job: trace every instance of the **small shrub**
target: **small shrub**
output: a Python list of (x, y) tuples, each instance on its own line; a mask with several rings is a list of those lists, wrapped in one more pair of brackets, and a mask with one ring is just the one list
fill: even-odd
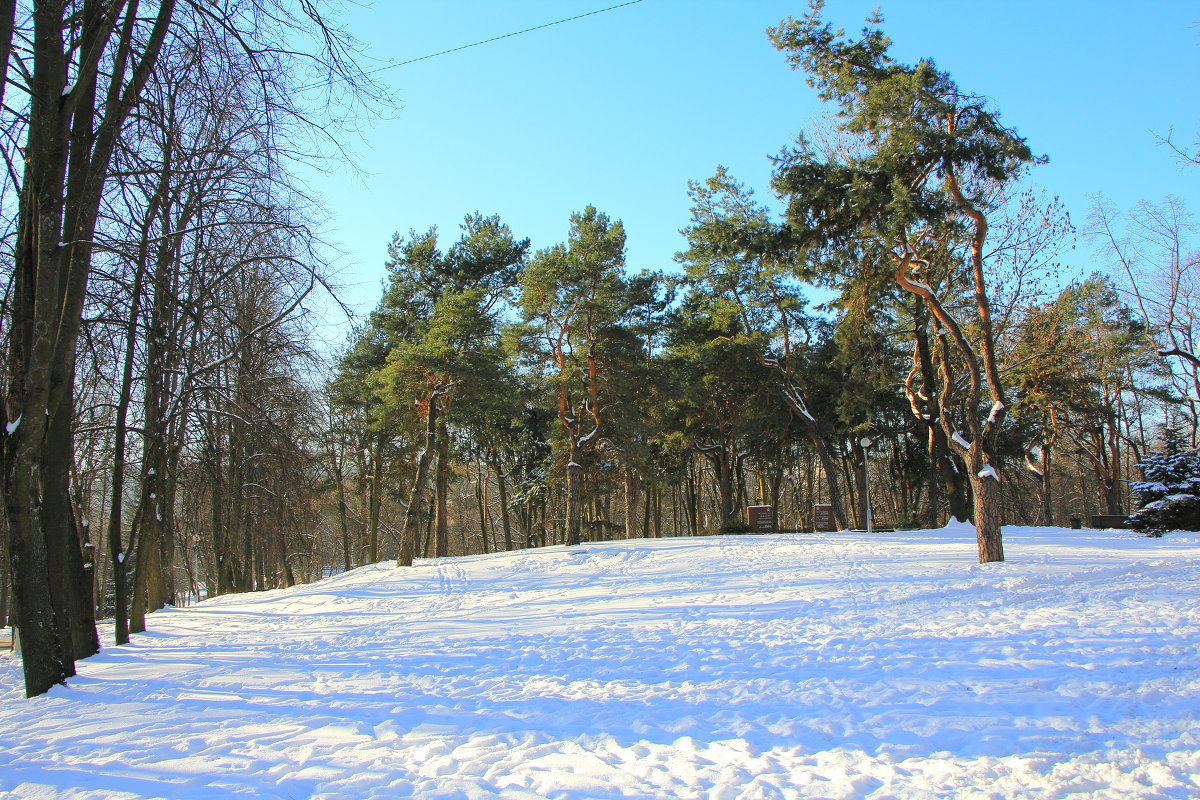
[(1135, 504), (1139, 507), (1129, 519), (1129, 527), (1157, 537), (1170, 530), (1200, 531), (1200, 450), (1182, 450), (1180, 437), (1168, 434), (1163, 452), (1152, 452), (1140, 466), (1144, 480), (1131, 482)]

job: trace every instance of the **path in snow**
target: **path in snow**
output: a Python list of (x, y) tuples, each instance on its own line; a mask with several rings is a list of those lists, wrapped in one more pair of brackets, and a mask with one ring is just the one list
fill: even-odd
[(1200, 537), (1178, 535), (1155, 541), (1126, 533), (1007, 528), (1007, 564), (976, 565), (973, 531), (955, 528), (900, 534), (777, 535), (619, 542), (422, 562), (407, 570), (381, 564), (295, 589), (222, 598), (148, 618), (153, 631), (80, 664), (80, 676), (42, 698), (22, 700), (16, 662), (0, 655), (0, 798), (592, 798), (1197, 797), (1200, 788)]

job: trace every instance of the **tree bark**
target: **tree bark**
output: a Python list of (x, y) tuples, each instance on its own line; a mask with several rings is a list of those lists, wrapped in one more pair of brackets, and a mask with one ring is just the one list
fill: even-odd
[[(449, 437), (444, 422), (439, 427), (435, 489), (435, 534), (434, 557), (441, 558), (448, 556), (448, 487), (450, 470)], [(481, 524), (483, 528), (485, 540), (485, 553), (487, 552), (486, 541), (486, 521), (481, 514)]]
[[(999, 481), (988, 474), (980, 478), (979, 471), (972, 469), (970, 480), (974, 501), (974, 519), (977, 535), (977, 544), (979, 563), (999, 562), (1005, 560), (1000, 523), (999, 494)], [(978, 461), (982, 470), (982, 457)]]
[(1040, 470), (1042, 513), (1042, 524), (1049, 526), (1053, 524), (1052, 487), (1051, 476), (1052, 462), (1051, 443), (1045, 440), (1041, 447)]
[(499, 459), (496, 459), (492, 465), (497, 477), (498, 496), (501, 509), (501, 521), (506, 551), (512, 551), (514, 547), (512, 536), (506, 480)]
[(437, 448), (438, 415), (436, 393), (431, 393), (427, 400), (427, 413), (425, 439), (425, 447), (418, 464), (403, 525), (397, 562), (397, 566), (412, 566), (420, 538), (421, 509), (425, 504), (428, 476)]
[(374, 563), (378, 560), (379, 540), (379, 528), (382, 496), (383, 455), (384, 436), (381, 432), (376, 438), (372, 455), (369, 506), (369, 563)]
[(625, 464), (623, 468), (623, 476), (625, 507), (624, 515), (625, 523), (623, 538), (628, 539), (635, 538), (637, 534), (639, 489), (639, 484), (637, 476), (631, 465)]
[(84, 552), (75, 515), (71, 475), (75, 457), (73, 431), (73, 388), (63, 400), (63, 405), (51, 413), (47, 429), (47, 449), (43, 456), (45, 475), (43, 483), (48, 496), (53, 491), (52, 501), (45, 504), (48, 541), (53, 542), (57, 565), (51, 567), (52, 574), (61, 576), (61, 583), (52, 581), (51, 589), (58, 608), (56, 612), (64, 622), (64, 648), (70, 661), (79, 660), (95, 654), (100, 648), (95, 622), (95, 608), (91, 574)]
[(568, 453), (568, 463), (566, 469), (566, 545), (571, 546), (580, 544), (582, 537), (582, 494), (583, 468), (578, 460), (581, 456), (575, 436), (569, 432), (570, 443)]
[(867, 528), (868, 512), (868, 496), (867, 453), (855, 436), (850, 439), (851, 461), (855, 491), (855, 514), (856, 524), (859, 529)]
[(480, 522), (480, 529), (483, 553), (487, 554), (489, 550), (489, 543), (490, 527), (488, 519), (487, 507), (488, 501), (486, 489), (486, 484), (488, 477), (482, 467), (482, 462), (476, 465), (475, 495)]
[(348, 520), (348, 512), (345, 493), (344, 479), (341, 460), (334, 460), (334, 478), (338, 509), (337, 508), (339, 528), (343, 552), (343, 560), (345, 572), (351, 570), (353, 565)]

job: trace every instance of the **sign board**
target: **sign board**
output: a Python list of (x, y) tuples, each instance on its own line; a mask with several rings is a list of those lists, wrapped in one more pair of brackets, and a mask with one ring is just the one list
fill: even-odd
[(815, 532), (837, 532), (837, 527), (836, 522), (834, 518), (832, 505), (826, 504), (815, 504), (813, 514), (814, 523), (813, 528)]
[(747, 507), (748, 526), (753, 533), (772, 532), (775, 530), (775, 520), (773, 507), (769, 505), (756, 505)]

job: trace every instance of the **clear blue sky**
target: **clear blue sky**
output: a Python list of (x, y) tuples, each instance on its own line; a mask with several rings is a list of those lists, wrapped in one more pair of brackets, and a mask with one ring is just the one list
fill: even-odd
[[(670, 268), (689, 214), (687, 180), (708, 178), (720, 163), (769, 200), (770, 156), (825, 112), (801, 73), (791, 71), (766, 38), (764, 28), (805, 12), (807, 3), (770, 0), (644, 0), (636, 5), (380, 73), (377, 80), (392, 90), (401, 107), (386, 120), (362, 120), (363, 140), (348, 142), (366, 175), (357, 178), (349, 170), (316, 179), (312, 187), (332, 212), (328, 235), (345, 253), (339, 261), (346, 298), (363, 314), (376, 303), (390, 234), (437, 225), (446, 244), (457, 238), (459, 221), (469, 212), (495, 213), (539, 249), (566, 239), (569, 215), (589, 204), (626, 223), (629, 268)], [(896, 58), (909, 62), (930, 56), (966, 90), (991, 97), (1004, 120), (1051, 162), (1035, 170), (1031, 182), (1063, 198), (1078, 225), (1084, 221), (1093, 193), (1103, 193), (1121, 208), (1174, 193), (1200, 212), (1200, 169), (1186, 170), (1154, 137), (1173, 128), (1186, 144), (1200, 136), (1200, 1), (1150, 0), (1137, 4), (1107, 0), (1013, 0), (1001, 4), (976, 0), (884, 0), (881, 5)], [(620, 0), (376, 0), (346, 15), (345, 26), (363, 42), (368, 67), (397, 62), (616, 4)], [(830, 0), (826, 18), (856, 34), (875, 1)], [(1068, 257), (1079, 271), (1090, 269), (1091, 250), (1085, 245)]]

